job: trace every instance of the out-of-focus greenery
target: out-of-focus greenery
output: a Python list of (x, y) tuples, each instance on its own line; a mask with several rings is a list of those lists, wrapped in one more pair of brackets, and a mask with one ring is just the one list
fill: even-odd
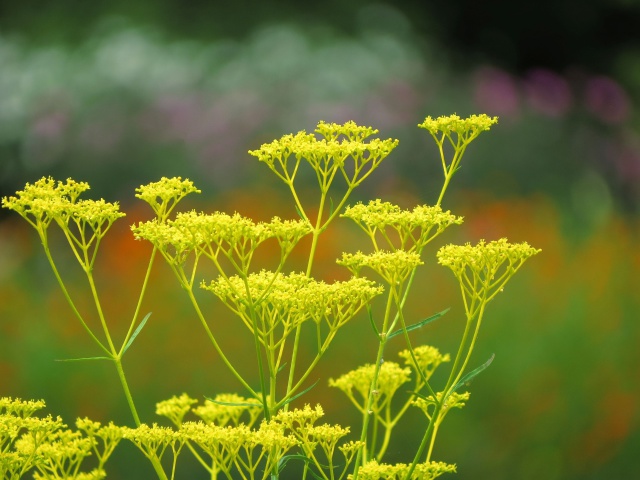
[(89, 39), (73, 46), (49, 45), (31, 46), (11, 37), (0, 37), (0, 193), (7, 195), (28, 181), (46, 174), (88, 180), (100, 195), (122, 196), (133, 188), (162, 174), (198, 177), (201, 185), (224, 189), (266, 180), (252, 168), (246, 151), (287, 132), (313, 128), (318, 120), (370, 124), (401, 140), (394, 160), (369, 188), (375, 192), (401, 178), (408, 178), (415, 189), (437, 186), (438, 164), (423, 161), (433, 147), (419, 130), (411, 128), (427, 115), (485, 113), (501, 116), (500, 130), (475, 151), (476, 159), (461, 171), (461, 186), (486, 187), (506, 195), (545, 191), (579, 215), (602, 217), (612, 205), (636, 212), (640, 201), (640, 139), (633, 128), (634, 113), (629, 95), (613, 78), (572, 70), (565, 75), (538, 68), (519, 78), (491, 65), (478, 65), (461, 74), (450, 70), (441, 50), (415, 35), (407, 18), (389, 7), (378, 6), (361, 10), (358, 34), (349, 37), (336, 35), (320, 25), (307, 29), (288, 24), (265, 26), (243, 39), (208, 42), (166, 40), (158, 31), (113, 20), (105, 22)]
[[(466, 223), (442, 242), (508, 237), (513, 241), (527, 241), (543, 250), (489, 307), (475, 360), (479, 364), (495, 352), (496, 361), (472, 385), (472, 396), (466, 408), (452, 416), (434, 458), (458, 462), (458, 479), (608, 479), (640, 476), (636, 453), (640, 450), (640, 283), (640, 226), (636, 215), (640, 201), (640, 138), (637, 132), (638, 55), (629, 50), (619, 57), (616, 70), (621, 81), (575, 67), (559, 73), (539, 68), (517, 76), (491, 64), (477, 63), (454, 73), (446, 53), (412, 31), (411, 20), (388, 6), (363, 7), (354, 19), (353, 35), (339, 35), (324, 25), (273, 24), (236, 39), (178, 41), (152, 29), (110, 19), (74, 44), (32, 44), (14, 35), (0, 35), (0, 195), (7, 195), (44, 175), (89, 181), (96, 197), (122, 201), (129, 217), (118, 222), (107, 239), (98, 269), (111, 318), (130, 314), (143, 274), (149, 247), (133, 240), (127, 225), (150, 214), (131, 200), (133, 188), (164, 175), (190, 177), (210, 196), (189, 205), (198, 209), (235, 211), (260, 219), (296, 213), (268, 174), (245, 152), (287, 132), (313, 128), (318, 120), (356, 122), (377, 127), (384, 136), (400, 138), (400, 146), (359, 194), (364, 199), (380, 197), (407, 206), (435, 201), (435, 186), (441, 182), (437, 155), (425, 133), (415, 127), (426, 115), (484, 113), (500, 116), (500, 123), (469, 152), (444, 207), (466, 217)], [(95, 355), (85, 334), (65, 304), (32, 231), (18, 219), (3, 212), (0, 222), (0, 395), (46, 399), (50, 411), (70, 421), (81, 415), (127, 423), (130, 418), (116, 379), (107, 365), (58, 363), (52, 360)], [(125, 362), (143, 419), (153, 422), (155, 402), (185, 391), (193, 396), (239, 390), (200, 334), (193, 314), (166, 267), (157, 264), (145, 308), (154, 313)], [(450, 352), (462, 326), (462, 309), (451, 273), (435, 265), (433, 247), (409, 309), (415, 320), (452, 306), (451, 313), (418, 334), (420, 340)], [(351, 422), (352, 413), (339, 394), (326, 387), (326, 379), (373, 358), (369, 324), (363, 316), (336, 344), (317, 372), (320, 381), (312, 394), (324, 405), (329, 421)], [(361, 237), (344, 222), (337, 225), (319, 259), (327, 277), (341, 274), (334, 260), (344, 251), (356, 250)], [(247, 346), (243, 331), (212, 298), (208, 305), (223, 341), (243, 359)], [(148, 478), (134, 450), (121, 445), (108, 469), (111, 478)], [(400, 437), (418, 442), (415, 414)], [(186, 463), (178, 478), (196, 478)], [(398, 443), (389, 448), (390, 459), (404, 447)]]

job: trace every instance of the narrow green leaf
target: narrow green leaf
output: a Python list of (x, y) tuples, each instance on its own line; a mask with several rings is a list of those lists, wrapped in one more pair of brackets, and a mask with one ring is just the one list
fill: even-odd
[(493, 361), (495, 357), (495, 354), (491, 354), (493, 355), (484, 363), (461, 378), (461, 380), (453, 387), (452, 391), (455, 391), (462, 386), (470, 383), (472, 379), (487, 368)]
[(85, 358), (81, 358), (61, 359), (57, 359), (54, 361), (61, 362), (71, 362), (75, 361), (96, 360), (114, 360), (110, 357), (83, 357)]
[(305, 218), (302, 213), (298, 206), (299, 205), (295, 205), (296, 211), (302, 220), (305, 220)]
[(331, 197), (329, 197), (330, 205), (329, 217), (331, 217), (334, 212), (334, 205)]
[(378, 330), (376, 326), (374, 321), (370, 304), (369, 304), (365, 307), (367, 307), (367, 310), (370, 322), (376, 336), (379, 337), (380, 335)]
[(311, 466), (308, 470), (308, 472), (312, 475), (314, 479), (319, 480), (323, 480), (325, 479), (314, 472), (312, 467)]
[(319, 380), (316, 380), (313, 384), (304, 390), (285, 401), (282, 405), (283, 406), (293, 401), (309, 391), (313, 388), (315, 387)]
[[(436, 320), (446, 314), (451, 308), (448, 308), (431, 316), (421, 321), (406, 327), (406, 331), (409, 332), (420, 328)], [(396, 336), (404, 333), (404, 329), (400, 329), (395, 331), (388, 335), (388, 340)]]
[(301, 454), (289, 454), (291, 455), (286, 455), (281, 458), (278, 464), (278, 473), (281, 473), (282, 471), (285, 467), (288, 462), (292, 460), (300, 460), (304, 462), (305, 463), (309, 463), (310, 459), (306, 456)]
[(276, 375), (278, 374), (286, 367), (287, 363), (286, 361), (284, 364), (279, 367), (276, 373)]
[(242, 402), (224, 402), (215, 400), (206, 396), (204, 398), (214, 403), (225, 406), (241, 406), (258, 407), (262, 408), (264, 406), (261, 404)]
[(150, 316), (152, 312), (149, 312), (143, 319), (130, 338), (125, 347), (123, 351), (123, 353), (127, 351), (127, 350), (133, 342), (140, 332), (145, 325)]

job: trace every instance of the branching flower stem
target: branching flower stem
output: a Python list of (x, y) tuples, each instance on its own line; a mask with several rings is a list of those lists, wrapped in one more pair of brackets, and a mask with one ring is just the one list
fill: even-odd
[[(307, 277), (310, 277), (320, 235), (337, 216), (347, 201), (350, 195), (355, 187), (350, 186), (338, 205), (323, 224), (322, 219), (329, 186), (322, 190), (319, 205), (315, 226), (312, 232), (312, 240), (306, 273)], [(286, 393), (285, 399), (293, 394), (294, 387), (294, 381), (295, 371), (300, 342), (302, 325), (297, 325), (295, 333)], [(309, 220), (302, 206), (291, 180), (290, 188), (297, 206), (301, 213), (308, 222)], [(320, 357), (317, 355), (312, 365), (315, 366)], [(303, 376), (304, 379), (310, 373), (310, 369)], [(288, 404), (283, 405), (286, 411)]]
[(354, 480), (358, 480), (358, 471), (361, 465), (366, 463), (368, 455), (366, 443), (368, 426), (377, 390), (377, 380), (383, 360), (384, 349), (386, 345), (393, 301), (395, 286), (391, 286), (387, 299), (382, 327), (380, 331), (378, 350), (377, 352), (374, 372), (366, 407), (363, 413), (363, 422), (360, 440), (363, 444), (363, 447), (359, 449), (356, 459), (354, 469)]

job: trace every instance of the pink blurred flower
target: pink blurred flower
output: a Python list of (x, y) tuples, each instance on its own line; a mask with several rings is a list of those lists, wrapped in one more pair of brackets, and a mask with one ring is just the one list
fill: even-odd
[(527, 74), (524, 83), (524, 88), (530, 107), (536, 111), (545, 115), (553, 117), (558, 117), (567, 113), (571, 107), (573, 102), (571, 91), (567, 81), (561, 75), (546, 69), (534, 69)]
[(474, 100), (479, 110), (491, 115), (508, 116), (515, 116), (519, 113), (520, 103), (518, 88), (515, 80), (512, 75), (500, 69), (489, 67), (481, 67), (476, 73), (474, 80)]
[(604, 76), (596, 76), (589, 79), (586, 84), (584, 93), (585, 97), (586, 108), (595, 116), (606, 123), (613, 124), (618, 124), (624, 122), (629, 118), (631, 108), (629, 96), (620, 85), (612, 79)]

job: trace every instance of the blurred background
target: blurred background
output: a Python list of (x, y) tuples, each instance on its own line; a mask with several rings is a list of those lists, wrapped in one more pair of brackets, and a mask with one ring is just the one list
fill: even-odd
[[(505, 237), (544, 249), (508, 285), (507, 294), (490, 305), (473, 362), (479, 365), (495, 352), (495, 363), (472, 384), (472, 398), (464, 410), (452, 413), (440, 435), (434, 458), (458, 464), (458, 479), (591, 480), (640, 477), (640, 134), (638, 129), (640, 98), (640, 5), (632, 0), (497, 2), (381, 2), (328, 0), (309, 4), (294, 1), (180, 2), (175, 0), (18, 2), (0, 1), (0, 196), (10, 195), (44, 175), (90, 182), (90, 197), (119, 201), (128, 218), (118, 221), (102, 248), (97, 273), (106, 309), (115, 331), (123, 335), (137, 298), (151, 248), (133, 240), (127, 225), (150, 216), (150, 210), (133, 197), (133, 188), (163, 176), (190, 177), (204, 193), (182, 207), (243, 213), (257, 219), (297, 216), (284, 187), (246, 151), (288, 133), (314, 129), (317, 121), (354, 122), (379, 128), (381, 138), (397, 137), (401, 144), (352, 199), (381, 198), (407, 207), (436, 201), (442, 180), (437, 150), (427, 132), (415, 127), (428, 115), (485, 113), (500, 116), (499, 124), (472, 143), (443, 205), (467, 220), (430, 247), (408, 311), (414, 320), (452, 306), (450, 314), (416, 334), (416, 340), (453, 352), (462, 329), (463, 311), (453, 276), (435, 263), (435, 252), (441, 244)], [(0, 396), (46, 399), (49, 411), (71, 422), (77, 416), (131, 423), (113, 367), (96, 363), (58, 363), (55, 359), (97, 355), (91, 343), (66, 305), (33, 232), (17, 214), (0, 210)], [(158, 260), (143, 310), (154, 313), (124, 362), (143, 420), (153, 422), (155, 402), (185, 391), (197, 399), (239, 389), (203, 337), (200, 325), (168, 269)], [(316, 371), (318, 384), (307, 401), (323, 403), (329, 421), (346, 423), (357, 416), (340, 393), (326, 388), (326, 381), (374, 358), (376, 342), (364, 317), (351, 324)], [(326, 234), (315, 275), (329, 280), (344, 275), (333, 259), (361, 248), (362, 236), (344, 220)], [(215, 332), (242, 359), (251, 345), (248, 335), (220, 305), (203, 295)], [(152, 478), (152, 472), (135, 449), (122, 444), (109, 466), (109, 479)], [(422, 435), (413, 427), (421, 418), (415, 411), (389, 452), (388, 461), (405, 461)], [(71, 263), (62, 269), (81, 307), (90, 311), (83, 280)], [(184, 453), (178, 478), (205, 478)], [(71, 257), (63, 248), (56, 251), (61, 264)], [(358, 349), (353, 348), (354, 335), (363, 339)]]

